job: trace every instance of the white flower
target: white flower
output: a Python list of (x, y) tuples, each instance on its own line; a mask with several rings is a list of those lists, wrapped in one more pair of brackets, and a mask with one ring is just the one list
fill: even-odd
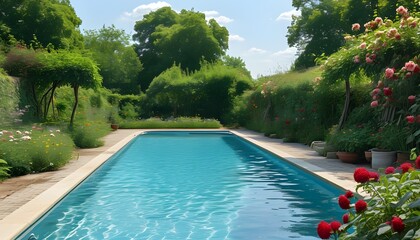
[(25, 131), (24, 134), (26, 135), (30, 135), (32, 133), (28, 131)]
[(9, 135), (9, 138), (14, 139), (14, 136), (13, 135)]
[(25, 140), (31, 140), (31, 137), (29, 136), (24, 136), (20, 139), (27, 141)]
[(58, 129), (55, 131), (58, 133), (62, 132)]
[(52, 133), (50, 133), (51, 138), (52, 137), (54, 137), (56, 136)]
[(23, 133), (21, 131), (17, 130), (16, 133), (17, 134), (21, 135)]
[(51, 161), (50, 164), (50, 166), (53, 166), (54, 165)]
[(8, 141), (12, 142), (15, 140), (11, 139)]

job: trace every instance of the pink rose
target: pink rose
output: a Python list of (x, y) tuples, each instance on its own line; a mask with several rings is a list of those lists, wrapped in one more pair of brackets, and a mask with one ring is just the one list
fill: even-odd
[(366, 47), (366, 43), (364, 42), (360, 44), (359, 48), (361, 49), (365, 49)]
[(397, 8), (396, 11), (397, 13), (403, 16), (407, 15), (408, 13), (408, 9), (402, 6), (401, 6)]
[(398, 32), (397, 29), (393, 28), (392, 27), (389, 31), (388, 29), (387, 36), (391, 38), (395, 36)]
[(377, 95), (382, 91), (378, 88), (374, 88), (376, 89), (372, 90), (371, 95), (373, 96)]
[(373, 62), (373, 61), (370, 57), (366, 57), (366, 59), (365, 60), (367, 64), (368, 62), (368, 64)]
[(354, 58), (354, 63), (359, 63), (360, 61), (360, 59), (358, 55), (357, 54)]
[(413, 72), (416, 67), (417, 63), (416, 65), (413, 61), (408, 61), (410, 62), (405, 63), (405, 69), (409, 71), (412, 71)]
[(385, 74), (386, 78), (390, 79), (393, 78), (394, 74), (394, 69), (392, 68), (388, 68), (385, 70)]
[(359, 23), (355, 23), (353, 24), (352, 25), (352, 31), (359, 31), (360, 29), (360, 24)]
[(383, 23), (383, 19), (380, 17), (376, 17), (374, 21), (378, 24), (382, 24)]
[(383, 81), (378, 81), (377, 88), (383, 88), (384, 86), (384, 85)]
[(378, 105), (378, 101), (376, 100), (374, 101), (372, 101), (370, 105), (372, 107), (377, 107)]

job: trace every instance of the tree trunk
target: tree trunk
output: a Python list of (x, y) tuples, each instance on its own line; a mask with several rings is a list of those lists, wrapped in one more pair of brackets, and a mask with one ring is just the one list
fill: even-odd
[(348, 79), (346, 81), (345, 79), (346, 95), (345, 102), (343, 111), (339, 122), (338, 129), (340, 130), (343, 128), (344, 124), (347, 119), (349, 113), (350, 97), (350, 83)]
[(75, 100), (71, 116), (70, 123), (70, 129), (72, 129), (73, 128), (74, 120), (75, 115), (78, 104), (78, 98), (79, 84), (78, 86), (77, 84), (73, 86)]

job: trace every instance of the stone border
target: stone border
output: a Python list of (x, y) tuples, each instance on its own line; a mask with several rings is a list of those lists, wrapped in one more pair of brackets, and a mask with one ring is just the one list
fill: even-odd
[(258, 146), (282, 158), (301, 169), (317, 176), (321, 179), (342, 189), (355, 189), (356, 183), (347, 179), (340, 179), (327, 170), (302, 160), (286, 152), (273, 147), (266, 143), (254, 139), (247, 134), (236, 130), (214, 129), (155, 129), (141, 130), (126, 137), (91, 160), (86, 164), (45, 191), (0, 221), (1, 230), (0, 231), (0, 239), (15, 239), (53, 207), (57, 203), (84, 180), (99, 167), (122, 148), (138, 135), (148, 131), (225, 131), (230, 132), (241, 138)]

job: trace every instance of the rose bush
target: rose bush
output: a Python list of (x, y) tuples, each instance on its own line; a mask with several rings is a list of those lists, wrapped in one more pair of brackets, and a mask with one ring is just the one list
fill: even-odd
[(420, 179), (420, 171), (414, 168), (420, 169), (420, 156), (418, 156), (415, 162), (415, 166), (409, 163), (405, 163), (396, 169), (387, 168), (378, 178), (374, 177), (367, 177), (376, 175), (364, 168), (357, 168), (354, 172), (354, 180), (359, 183), (355, 191), (362, 195), (367, 196), (362, 199), (354, 200), (354, 204), (350, 203), (354, 195), (351, 191), (347, 191), (345, 195), (340, 195), (338, 199), (338, 203), (341, 208), (348, 211), (343, 216), (342, 223), (335, 221), (329, 223), (322, 221), (317, 227), (318, 234), (321, 239), (328, 239), (332, 236), (335, 239), (420, 239), (420, 193), (419, 189)]

